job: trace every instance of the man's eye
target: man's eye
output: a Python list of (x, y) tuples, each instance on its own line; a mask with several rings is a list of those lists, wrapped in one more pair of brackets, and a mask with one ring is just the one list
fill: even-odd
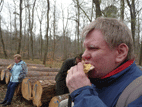
[(93, 47), (89, 47), (89, 49), (94, 50), (98, 49), (99, 48)]

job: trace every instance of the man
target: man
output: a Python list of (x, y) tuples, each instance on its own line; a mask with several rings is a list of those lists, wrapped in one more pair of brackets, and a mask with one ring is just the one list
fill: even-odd
[(25, 62), (21, 60), (21, 55), (20, 54), (16, 54), (15, 56), (14, 54), (14, 59), (15, 63), (13, 67), (12, 68), (10, 67), (8, 68), (10, 72), (11, 74), (12, 72), (11, 78), (10, 76), (10, 81), (8, 85), (6, 95), (4, 101), (0, 102), (0, 104), (3, 104), (3, 106), (11, 105), (11, 103), (14, 93), (16, 87), (21, 81), (22, 83), (23, 77), (24, 79), (28, 71), (27, 66)]
[(75, 58), (71, 58), (64, 61), (60, 70), (56, 76), (55, 81), (56, 79), (56, 95), (61, 95), (62, 94), (69, 93), (67, 86), (66, 88), (66, 83), (65, 78), (66, 80), (67, 71), (73, 66), (80, 62), (81, 62), (82, 57), (82, 53), (80, 54), (78, 54)]
[[(85, 27), (82, 34), (85, 38), (84, 43), (85, 50), (82, 56), (82, 57), (85, 61), (85, 63), (89, 63), (96, 67), (92, 70), (86, 75), (83, 70), (83, 63), (79, 63), (75, 66), (70, 69), (68, 74), (66, 78), (66, 83), (73, 101), (74, 101), (74, 107), (115, 107), (116, 104), (119, 97), (125, 88), (134, 80), (142, 75), (142, 71), (137, 67), (134, 60), (134, 56), (133, 43), (131, 32), (125, 24), (121, 22), (116, 19), (110, 18), (105, 18), (99, 17), (101, 18), (98, 18), (94, 21), (90, 23), (87, 27)], [(128, 105), (128, 107), (142, 107), (142, 102), (140, 97)]]

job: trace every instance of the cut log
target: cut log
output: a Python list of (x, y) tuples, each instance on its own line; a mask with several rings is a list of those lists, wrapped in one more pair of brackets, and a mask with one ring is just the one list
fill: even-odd
[(55, 76), (38, 76), (34, 77), (26, 77), (26, 78), (38, 80), (55, 80)]
[(55, 96), (50, 100), (49, 105), (48, 107), (59, 107), (59, 103), (64, 100), (67, 99), (68, 99), (69, 94), (62, 94), (64, 95)]
[(31, 71), (36, 71), (49, 72), (59, 72), (60, 69), (58, 68), (54, 68), (42, 67), (28, 67), (28, 70)]
[(22, 83), (19, 83), (15, 90), (14, 95), (17, 96), (22, 94), (21, 91), (21, 87)]
[(1, 73), (4, 68), (5, 67), (0, 67), (0, 81), (1, 79)]
[(51, 80), (38, 80), (40, 81), (36, 81), (33, 86), (33, 104), (38, 107), (42, 105), (44, 103), (49, 103), (52, 97), (55, 96), (55, 81)]
[(0, 74), (2, 70), (3, 68), (4, 70), (4, 67), (0, 67)]
[(24, 98), (29, 101), (30, 100), (32, 100), (32, 94), (33, 84), (38, 80), (53, 80), (56, 78), (53, 76), (39, 76), (35, 77), (25, 77), (27, 78), (23, 79), (22, 84), (21, 88), (22, 86), (21, 90), (23, 98)]
[(29, 78), (25, 78), (24, 80), (23, 78), (21, 89), (22, 94), (23, 98), (24, 98), (29, 101), (30, 100), (32, 100), (32, 87), (31, 80)]
[(45, 65), (39, 64), (33, 64), (27, 63), (27, 66), (30, 67), (45, 67)]
[(28, 77), (43, 76), (56, 76), (58, 72), (47, 72), (35, 71), (28, 71), (27, 76)]
[(1, 80), (2, 82), (5, 78), (5, 76), (6, 72), (5, 74), (6, 70), (3, 69), (1, 72)]
[(8, 84), (10, 80), (11, 74), (10, 72), (5, 72), (5, 83)]

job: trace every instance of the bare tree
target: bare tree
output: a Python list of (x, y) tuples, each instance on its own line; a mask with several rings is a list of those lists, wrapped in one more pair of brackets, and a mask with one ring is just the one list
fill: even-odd
[(1, 12), (3, 7), (4, 1), (5, 0), (0, 0), (0, 12)]
[(3, 39), (1, 26), (1, 14), (0, 16), (0, 37), (3, 49), (3, 52), (6, 59), (8, 58), (7, 53), (5, 48), (5, 44)]
[(56, 0), (54, 2), (54, 7), (53, 18), (54, 16), (53, 23), (53, 57), (52, 55), (53, 61), (55, 56), (55, 52), (56, 40)]
[(95, 2), (96, 10), (96, 18), (102, 16), (102, 13), (100, 7), (100, 0), (93, 0), (94, 4)]
[(19, 44), (18, 45), (17, 54), (20, 54), (21, 46), (22, 34), (22, 0), (20, 0), (19, 9), (20, 7), (20, 13), (19, 17), (20, 25), (20, 37), (18, 39)]
[(121, 10), (120, 14), (121, 12), (120, 16), (121, 20), (124, 20), (124, 11), (125, 7), (124, 9), (125, 4), (124, 0), (120, 0), (120, 12)]
[(13, 37), (14, 45), (14, 49), (15, 47), (14, 51), (17, 51), (17, 45), (18, 47), (17, 40), (18, 33), (17, 26), (17, 14), (18, 16), (20, 15), (16, 12), (17, 10), (16, 6), (16, 2), (17, 1), (13, 0), (14, 6), (14, 13), (13, 11), (14, 17), (14, 26), (15, 32), (14, 30), (15, 34), (14, 32), (15, 37)]
[[(33, 30), (34, 16), (34, 10), (36, 2), (36, 0), (34, 0), (34, 2), (32, 8), (32, 12), (30, 12), (30, 7), (29, 0), (27, 6), (29, 14), (29, 32), (30, 40), (31, 54), (32, 60), (34, 60), (34, 57), (33, 48), (34, 50), (33, 45), (33, 31), (31, 30)], [(31, 14), (32, 14), (32, 15), (31, 16)]]
[(136, 20), (136, 15), (135, 4), (135, 0), (132, 0), (132, 2), (131, 4), (129, 0), (126, 0), (128, 5), (130, 9), (131, 21), (131, 27), (132, 35), (134, 43), (134, 47), (135, 45), (135, 34)]
[(48, 50), (48, 37), (49, 23), (49, 16), (50, 6), (50, 2), (51, 1), (47, 0), (47, 22), (46, 35), (46, 40), (45, 51), (44, 55), (43, 64), (46, 65), (46, 62)]

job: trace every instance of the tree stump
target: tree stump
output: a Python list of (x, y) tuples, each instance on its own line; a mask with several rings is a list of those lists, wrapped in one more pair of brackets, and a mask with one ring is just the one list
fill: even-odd
[(65, 94), (61, 95), (55, 96), (50, 100), (49, 105), (48, 107), (58, 107), (60, 102), (66, 99), (68, 99), (69, 94)]
[(38, 107), (42, 105), (44, 103), (49, 103), (49, 102), (54, 95), (55, 97), (55, 84), (56, 82), (52, 80), (38, 80), (40, 81), (36, 81), (33, 86), (33, 104)]

